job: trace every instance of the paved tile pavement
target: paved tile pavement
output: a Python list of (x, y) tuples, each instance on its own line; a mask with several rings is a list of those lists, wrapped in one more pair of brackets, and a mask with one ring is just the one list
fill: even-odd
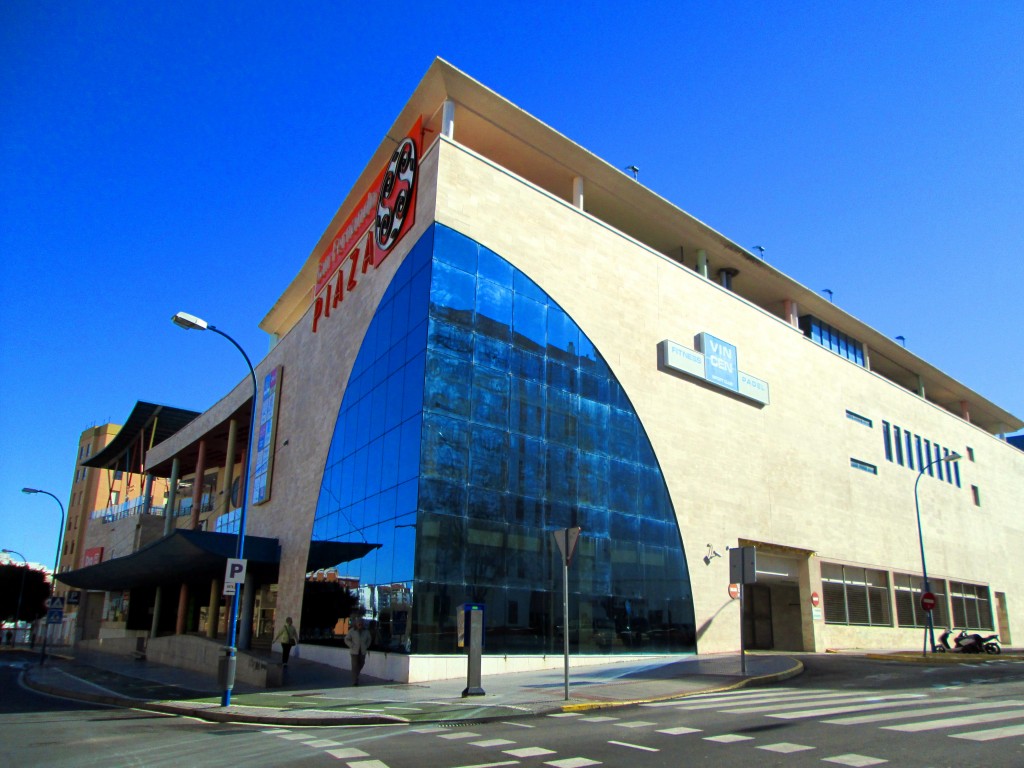
[(565, 701), (563, 669), (487, 676), (481, 681), (486, 695), (463, 698), (465, 679), (402, 684), (365, 677), (361, 686), (352, 688), (347, 671), (300, 659), (292, 660), (281, 688), (261, 689), (243, 684), (235, 685), (230, 708), (220, 706), (222, 692), (214, 677), (128, 657), (92, 652), (50, 656), (45, 665), (26, 661), (23, 679), (29, 687), (42, 692), (112, 705), (194, 716), (209, 720), (303, 726), (340, 724), (419, 723), (502, 719), (531, 714), (578, 711), (669, 699), (700, 693), (779, 681), (802, 672), (802, 663), (783, 654), (747, 654), (747, 676), (742, 675), (737, 655), (652, 657), (646, 660), (573, 668), (570, 672), (570, 699)]

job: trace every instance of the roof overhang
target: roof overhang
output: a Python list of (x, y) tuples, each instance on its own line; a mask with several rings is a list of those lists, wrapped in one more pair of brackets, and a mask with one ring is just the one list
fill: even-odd
[(134, 471), (131, 461), (124, 459), (134, 451), (137, 455), (136, 465), (140, 465), (146, 451), (154, 445), (163, 442), (201, 414), (195, 411), (141, 401), (137, 401), (131, 413), (113, 440), (101, 450), (89, 458), (81, 462), (82, 466), (103, 469)]
[[(72, 587), (90, 590), (113, 591), (155, 587), (160, 585), (207, 581), (223, 578), (226, 560), (236, 555), (237, 538), (235, 534), (179, 529), (130, 555), (59, 574), (58, 580)], [(277, 581), (281, 547), (277, 539), (246, 535), (244, 551), (248, 572), (264, 583)], [(381, 544), (341, 542), (311, 542), (306, 571), (332, 566), (360, 558)]]

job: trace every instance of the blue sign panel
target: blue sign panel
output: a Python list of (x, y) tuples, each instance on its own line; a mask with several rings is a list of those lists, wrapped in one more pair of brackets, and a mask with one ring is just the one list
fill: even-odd
[(738, 393), (739, 387), (737, 356), (736, 347), (707, 333), (702, 333), (697, 336), (699, 346), (705, 357), (705, 377), (709, 382)]

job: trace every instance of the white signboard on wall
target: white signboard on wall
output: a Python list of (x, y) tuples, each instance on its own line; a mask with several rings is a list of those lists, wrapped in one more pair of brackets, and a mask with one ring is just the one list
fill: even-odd
[(708, 355), (670, 340), (664, 340), (658, 344), (659, 367), (703, 381), (711, 385), (734, 393), (745, 399), (765, 405), (770, 403), (768, 383), (736, 368), (737, 354), (735, 347), (707, 334), (700, 334), (701, 342), (707, 348), (716, 350), (710, 361)]

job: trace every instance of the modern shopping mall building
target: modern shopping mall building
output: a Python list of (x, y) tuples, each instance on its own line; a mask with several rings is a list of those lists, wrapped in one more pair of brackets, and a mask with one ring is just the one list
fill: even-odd
[[(484, 604), (488, 670), (559, 663), (565, 631), (577, 656), (736, 651), (742, 624), (750, 648), (800, 649), (920, 647), (924, 622), (917, 502), (937, 625), (993, 629), (1007, 642), (1024, 637), (1024, 515), (1024, 453), (1004, 439), (1023, 422), (449, 65), (433, 63), (295, 277), (261, 323), (273, 346), (257, 367), (258, 399), (248, 378), (212, 407), (148, 451), (145, 471), (170, 481), (166, 535), (131, 555), (62, 574), (61, 579), (84, 590), (131, 593), (126, 634), (223, 636), (222, 559), (233, 547), (242, 456), (251, 451), (253, 465), (246, 548), (250, 558), (242, 605), (242, 645), (266, 643), (285, 615), (299, 617), (305, 656), (345, 666), (348, 657), (336, 636), (353, 609), (373, 620), (375, 645), (366, 672), (404, 681), (464, 673), (456, 648), (457, 606)], [(757, 582), (747, 588), (744, 615), (729, 593), (729, 547), (757, 547)], [(574, 525), (583, 529), (569, 571), (570, 619), (562, 621), (561, 561), (551, 533)], [(185, 479), (192, 501), (184, 512), (175, 496)], [(257, 440), (248, 446), (245, 430), (255, 407)]]

